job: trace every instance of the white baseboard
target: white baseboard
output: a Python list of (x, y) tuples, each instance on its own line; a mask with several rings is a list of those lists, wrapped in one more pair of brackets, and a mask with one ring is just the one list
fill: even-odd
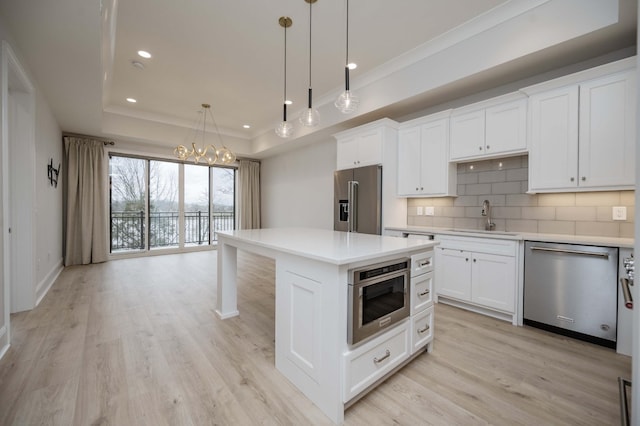
[(61, 257), (55, 266), (52, 268), (42, 281), (39, 282), (36, 288), (36, 301), (35, 306), (38, 306), (41, 301), (47, 293), (64, 268), (63, 264), (63, 260)]
[(4, 326), (0, 328), (0, 360), (2, 359), (8, 350), (10, 345), (8, 339), (8, 329), (7, 325), (4, 325)]

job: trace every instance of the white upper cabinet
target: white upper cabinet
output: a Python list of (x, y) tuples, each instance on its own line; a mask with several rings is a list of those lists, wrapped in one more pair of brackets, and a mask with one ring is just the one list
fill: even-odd
[[(617, 72), (569, 84), (563, 79), (564, 86), (538, 91), (535, 86), (529, 100), (530, 122), (529, 192), (549, 192), (633, 189), (635, 180), (634, 172), (636, 107), (635, 102), (635, 72), (632, 61), (624, 60), (578, 74), (578, 77), (592, 76), (599, 71), (600, 75), (613, 67)], [(546, 89), (549, 83), (539, 85)]]
[(525, 152), (527, 148), (526, 130), (527, 120), (527, 105), (526, 98), (520, 94), (511, 94), (455, 110), (451, 118), (450, 160), (455, 161), (502, 156)]
[(399, 131), (398, 154), (398, 196), (420, 196), (421, 197), (455, 195), (456, 191), (456, 165), (448, 162), (449, 138), (449, 111), (444, 112), (403, 123)]
[(385, 136), (384, 127), (377, 127), (362, 129), (361, 131), (341, 137), (336, 137), (337, 141), (337, 170), (378, 164), (382, 164), (383, 160), (383, 145)]

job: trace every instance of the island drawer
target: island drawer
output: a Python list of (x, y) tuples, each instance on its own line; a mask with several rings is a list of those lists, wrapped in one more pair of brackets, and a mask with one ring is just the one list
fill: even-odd
[(416, 277), (411, 278), (411, 315), (413, 315), (424, 310), (433, 304), (433, 286), (434, 272), (432, 271)]
[(434, 309), (432, 305), (424, 311), (412, 317), (411, 352), (413, 354), (422, 348), (433, 339), (434, 325)]
[(430, 250), (428, 251), (417, 254), (411, 255), (411, 276), (414, 277), (429, 272), (433, 270), (434, 251)]
[(410, 322), (406, 321), (353, 351), (345, 354), (345, 364), (344, 369), (345, 373), (344, 390), (344, 402), (348, 401), (366, 389), (399, 365), (409, 357), (410, 335)]

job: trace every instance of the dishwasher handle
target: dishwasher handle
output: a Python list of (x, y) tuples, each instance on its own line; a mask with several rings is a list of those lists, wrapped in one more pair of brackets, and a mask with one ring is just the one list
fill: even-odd
[(542, 251), (558, 253), (573, 254), (586, 256), (597, 257), (601, 257), (605, 259), (609, 259), (609, 253), (605, 252), (593, 252), (578, 250), (560, 249), (545, 247), (533, 246), (529, 248), (533, 251)]

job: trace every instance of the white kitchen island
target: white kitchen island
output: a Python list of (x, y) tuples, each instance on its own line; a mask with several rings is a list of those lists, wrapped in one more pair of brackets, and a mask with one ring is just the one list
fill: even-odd
[(352, 269), (402, 257), (418, 258), (433, 251), (434, 241), (421, 240), (303, 228), (277, 228), (218, 232), (217, 287), (216, 312), (221, 319), (237, 316), (237, 249), (245, 250), (275, 259), (276, 277), (275, 326), (276, 368), (294, 384), (336, 424), (343, 424), (345, 407), (417, 354), (416, 348), (423, 349), (432, 339), (432, 307), (429, 316), (430, 325), (422, 328), (420, 333), (427, 329), (431, 338), (418, 341), (413, 336), (417, 321), (427, 316), (425, 312), (390, 327), (379, 335), (352, 348), (347, 341), (348, 291), (348, 274)]

